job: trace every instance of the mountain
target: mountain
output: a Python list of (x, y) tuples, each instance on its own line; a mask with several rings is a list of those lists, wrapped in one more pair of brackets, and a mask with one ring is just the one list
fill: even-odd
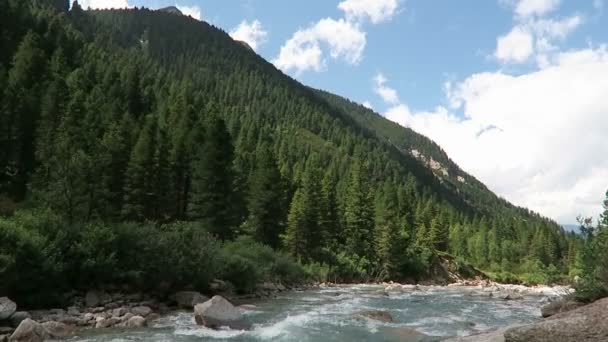
[[(15, 240), (25, 239), (62, 262), (45, 268), (61, 279), (68, 268), (71, 280), (83, 287), (103, 281), (119, 281), (136, 284), (170, 283), (187, 285), (189, 260), (215, 261), (202, 249), (187, 244), (194, 242), (214, 250), (216, 244), (228, 250), (217, 256), (219, 272), (212, 267), (197, 272), (196, 284), (205, 284), (206, 278), (221, 277), (234, 281), (243, 292), (252, 287), (240, 275), (294, 278), (297, 268), (284, 260), (298, 260), (316, 279), (348, 281), (423, 279), (439, 256), (449, 254), (461, 263), (470, 263), (500, 277), (546, 283), (567, 272), (575, 256), (577, 239), (551, 220), (507, 202), (457, 166), (436, 143), (410, 129), (402, 127), (347, 99), (302, 85), (217, 27), (168, 11), (142, 9), (84, 11), (76, 2), (69, 11), (65, 5), (0, 0), (0, 31), (3, 37), (0, 53), (0, 127), (0, 211), (11, 218), (0, 222), (0, 231)], [(161, 260), (134, 255), (161, 249), (172, 256), (178, 274), (153, 273)], [(277, 264), (257, 273), (250, 252), (267, 257), (277, 252)], [(55, 231), (31, 223), (56, 222), (53, 227), (73, 227)], [(56, 260), (45, 254), (34, 258), (23, 251), (28, 260)], [(16, 272), (6, 277), (18, 285), (21, 274)], [(116, 269), (117, 275), (104, 273), (101, 269)], [(23, 260), (11, 254), (2, 260)]]
[(166, 7), (158, 9), (159, 12), (163, 12), (173, 14), (179, 15), (183, 15), (183, 14), (177, 7), (173, 6), (168, 6), (170, 7)]

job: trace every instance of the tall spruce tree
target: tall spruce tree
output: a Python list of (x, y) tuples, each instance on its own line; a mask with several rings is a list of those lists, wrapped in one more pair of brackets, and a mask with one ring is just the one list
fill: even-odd
[(368, 182), (369, 177), (366, 168), (361, 161), (356, 160), (351, 167), (345, 203), (346, 245), (346, 249), (350, 254), (369, 259), (373, 259), (374, 251), (374, 238), (373, 234), (374, 226), (374, 216), (373, 199), (371, 195), (371, 189)]

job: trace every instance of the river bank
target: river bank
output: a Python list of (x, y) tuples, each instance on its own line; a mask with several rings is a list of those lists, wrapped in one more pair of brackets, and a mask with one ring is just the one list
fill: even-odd
[[(325, 305), (333, 305), (346, 311), (373, 310), (385, 307), (394, 307), (394, 311), (387, 311), (396, 318), (388, 327), (399, 328), (400, 312), (424, 304), (424, 299), (447, 301), (443, 306), (450, 307), (450, 298), (455, 298), (466, 308), (468, 304), (481, 306), (498, 306), (502, 316), (510, 309), (522, 306), (526, 308), (526, 317), (530, 320), (540, 317), (540, 306), (571, 292), (568, 287), (532, 287), (498, 284), (486, 281), (463, 281), (445, 286), (388, 283), (361, 285), (319, 284), (294, 288), (268, 283), (260, 284), (254, 295), (240, 296), (228, 293), (223, 293), (234, 305), (239, 305), (246, 318), (258, 316), (251, 323), (256, 331), (270, 323), (260, 317), (273, 313), (276, 317), (285, 314), (280, 310), (292, 311), (288, 300), (293, 300), (300, 316), (309, 317), (306, 311), (308, 302), (299, 303), (299, 296), (306, 295)], [(3, 330), (4, 339), (27, 318), (32, 319), (30, 330), (35, 331), (34, 322), (41, 323), (48, 336), (59, 338), (92, 334), (97, 335), (118, 330), (125, 334), (129, 330), (138, 331), (160, 327), (177, 329), (177, 325), (170, 323), (184, 321), (183, 325), (188, 326), (191, 333), (202, 329), (203, 334), (214, 334), (205, 328), (198, 328), (193, 323), (192, 307), (209, 299), (206, 295), (193, 291), (181, 291), (164, 298), (155, 298), (151, 295), (114, 293), (99, 291), (90, 291), (84, 294), (76, 294), (72, 305), (63, 309), (37, 310), (26, 312), (15, 310), (6, 321), (10, 322), (9, 329)], [(455, 321), (456, 334), (481, 332), (498, 324), (492, 321), (484, 323), (474, 322), (480, 318), (475, 314), (468, 323), (476, 328), (469, 329)], [(222, 289), (222, 281), (216, 281), (215, 288), (219, 294)], [(442, 311), (441, 305), (433, 304), (433, 310)], [(433, 331), (422, 329), (422, 333), (428, 333)], [(449, 336), (448, 330), (440, 334)], [(314, 318), (315, 307), (311, 307)], [(323, 316), (322, 310), (316, 316)], [(277, 318), (269, 317), (270, 322)], [(346, 306), (340, 308), (340, 302)], [(405, 316), (400, 319), (412, 319)]]

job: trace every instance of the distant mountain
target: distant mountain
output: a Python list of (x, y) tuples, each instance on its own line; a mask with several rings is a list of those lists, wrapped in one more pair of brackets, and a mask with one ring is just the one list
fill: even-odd
[(567, 231), (572, 231), (577, 233), (580, 232), (580, 225), (574, 224), (562, 224), (562, 227)]

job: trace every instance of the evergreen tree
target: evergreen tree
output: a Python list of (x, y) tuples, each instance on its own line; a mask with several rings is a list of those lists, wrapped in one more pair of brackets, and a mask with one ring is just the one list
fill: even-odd
[(211, 232), (223, 240), (232, 238), (237, 224), (236, 219), (237, 215), (233, 211), (232, 203), (234, 199), (233, 184), (234, 180), (232, 166), (234, 153), (230, 135), (223, 120), (216, 117), (210, 117), (206, 124), (203, 144), (197, 152), (193, 162), (192, 175), (192, 192), (190, 198), (189, 217), (202, 222)]
[(397, 279), (399, 276), (401, 262), (406, 247), (403, 236), (404, 230), (400, 225), (402, 222), (399, 217), (397, 192), (391, 184), (386, 182), (383, 187), (383, 191), (379, 204), (376, 208), (376, 232), (377, 244), (376, 249), (382, 273), (386, 279)]
[(350, 254), (368, 258), (368, 260), (373, 259), (373, 242), (374, 216), (373, 201), (370, 195), (370, 189), (365, 167), (360, 161), (356, 160), (351, 168), (347, 192), (345, 201), (346, 249)]

